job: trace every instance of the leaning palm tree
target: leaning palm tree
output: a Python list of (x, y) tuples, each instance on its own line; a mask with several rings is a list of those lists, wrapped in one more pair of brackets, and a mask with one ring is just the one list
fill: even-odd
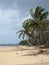
[[(29, 37), (26, 39), (29, 39), (31, 37), (32, 39), (32, 35), (30, 33), (30, 29), (29, 24), (30, 24), (29, 20), (32, 21), (32, 19), (31, 19), (24, 21), (23, 26), (22, 24), (23, 30), (18, 31), (17, 33), (20, 33), (19, 36), (20, 39), (21, 35), (24, 40), (25, 36)], [(32, 46), (29, 40), (28, 40), (27, 40), (29, 45)], [(27, 21), (27, 22), (26, 23), (26, 21)]]
[(33, 22), (32, 21), (30, 26), (32, 26), (33, 30), (36, 30), (34, 31), (38, 30), (39, 34), (39, 38), (42, 43), (42, 41), (41, 34), (44, 33), (42, 32), (48, 29), (47, 26), (47, 22), (46, 22), (48, 14), (49, 14), (46, 10), (45, 12), (45, 9), (39, 6), (34, 10), (32, 9), (31, 8), (30, 12)]
[[(37, 38), (39, 39), (39, 44), (40, 42), (43, 43), (42, 40), (42, 36), (41, 38), (42, 33), (48, 29), (49, 20), (48, 22), (47, 17), (49, 13), (46, 11), (45, 10), (45, 9), (39, 6), (34, 10), (32, 8), (30, 11), (31, 16), (31, 20), (30, 18), (25, 20), (23, 24), (23, 28), (25, 29), (18, 31), (20, 33), (19, 37), (21, 37), (21, 34), (24, 40), (25, 34), (28, 38), (29, 41), (31, 37), (32, 41), (34, 37), (34, 39)], [(38, 32), (35, 34), (39, 34), (36, 36), (34, 35), (34, 31)], [(31, 44), (30, 43), (30, 45), (31, 45)]]
[[(47, 29), (46, 20), (47, 20), (48, 12), (47, 11), (45, 12), (44, 8), (43, 8), (39, 6), (34, 10), (32, 9), (31, 8), (30, 13), (32, 17), (33, 22), (31, 22), (32, 26), (37, 29), (43, 31), (43, 30)], [(43, 29), (44, 27), (45, 29)], [(46, 27), (45, 28), (45, 26), (46, 26)]]

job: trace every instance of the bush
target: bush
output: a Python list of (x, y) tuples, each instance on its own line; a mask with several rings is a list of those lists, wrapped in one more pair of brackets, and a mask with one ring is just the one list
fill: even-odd
[(29, 46), (28, 42), (26, 41), (28, 40), (23, 40), (19, 42), (19, 45), (28, 45)]

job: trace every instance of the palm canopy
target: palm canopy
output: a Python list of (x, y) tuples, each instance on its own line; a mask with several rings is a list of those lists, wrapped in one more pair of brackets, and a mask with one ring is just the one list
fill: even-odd
[(37, 6), (35, 10), (31, 9), (30, 12), (30, 13), (34, 20), (36, 19), (41, 20), (42, 20), (45, 19), (43, 20), (47, 19), (47, 17), (49, 13), (46, 11), (45, 10), (45, 9), (39, 6)]
[[(29, 19), (27, 19), (23, 22), (22, 27), (23, 27), (23, 30), (18, 31), (17, 33), (21, 33), (19, 34), (19, 39), (21, 36), (21, 34), (24, 40), (25, 34), (26, 36), (29, 37), (30, 40), (30, 36), (33, 39), (33, 33), (35, 31), (37, 32), (38, 31), (40, 40), (41, 39), (41, 34), (43, 31), (46, 31), (48, 29), (48, 25), (49, 25), (49, 20), (47, 20), (47, 17), (48, 17), (49, 13), (47, 11), (45, 11), (45, 9), (39, 6), (37, 7), (36, 8), (35, 10), (31, 9), (30, 12), (32, 18), (31, 19), (29, 18)], [(41, 41), (41, 40), (40, 41)]]
[(25, 30), (21, 30), (16, 33), (21, 33), (19, 34), (19, 38), (22, 36), (24, 40)]
[(30, 26), (32, 26), (33, 30), (38, 30), (39, 35), (39, 39), (41, 43), (42, 41), (42, 36), (41, 38), (42, 33), (48, 29), (48, 27), (49, 23), (48, 25), (49, 21), (47, 21), (47, 18), (49, 14), (46, 10), (45, 12), (45, 9), (39, 6), (34, 10), (32, 8), (30, 11), (31, 16), (33, 21)]
[(31, 26), (30, 27), (31, 23), (33, 23), (33, 20), (31, 19), (26, 19), (23, 23), (23, 28), (25, 28), (30, 32), (32, 27)]
[(32, 19), (28, 19), (24, 21), (22, 25), (23, 29), (23, 30), (18, 31), (17, 33), (21, 33), (19, 35), (19, 39), (22, 35), (23, 40), (25, 36), (29, 37), (33, 37), (32, 36), (30, 32), (31, 27), (29, 27), (30, 23), (30, 22), (34, 21)]
[(32, 25), (35, 30), (35, 28), (42, 31), (47, 29), (47, 25), (45, 21), (47, 20), (47, 17), (49, 13), (46, 11), (45, 10), (45, 9), (39, 6), (34, 10), (32, 9), (31, 8), (30, 13), (32, 17), (33, 22), (31, 22), (31, 27)]

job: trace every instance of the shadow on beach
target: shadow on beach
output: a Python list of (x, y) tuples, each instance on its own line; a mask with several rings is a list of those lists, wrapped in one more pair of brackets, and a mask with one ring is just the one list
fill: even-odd
[(38, 63), (30, 64), (14, 64), (17, 65), (49, 65), (49, 62), (40, 62), (42, 63)]
[(31, 55), (36, 56), (41, 54), (44, 55), (42, 54), (46, 55), (49, 55), (49, 50), (38, 50), (37, 52), (33, 52), (33, 51), (30, 53), (22, 55), (25, 56), (33, 56)]
[(49, 49), (38, 49), (40, 48), (37, 49), (33, 48), (35, 49), (28, 47), (30, 48), (26, 47), (22, 47), (18, 46), (18, 47), (11, 48), (9, 49), (10, 48), (6, 49), (6, 47), (4, 51), (4, 49), (0, 49), (0, 52), (16, 52), (16, 54), (19, 54), (19, 50), (21, 55), (22, 53), (22, 56), (36, 56), (40, 54), (44, 55), (42, 54), (47, 55), (49, 54)]

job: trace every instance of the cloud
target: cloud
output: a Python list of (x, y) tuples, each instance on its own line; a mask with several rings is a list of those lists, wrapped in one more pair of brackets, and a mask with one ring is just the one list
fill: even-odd
[(0, 0), (0, 8), (5, 9), (17, 9), (18, 7), (17, 1), (15, 0)]
[(19, 10), (12, 9), (4, 10), (0, 9), (0, 30), (7, 30), (5, 31), (10, 30), (18, 30), (22, 29), (22, 24), (24, 20), (28, 18), (28, 16), (22, 18), (18, 17), (20, 16), (20, 14)]
[(12, 10), (14, 9), (4, 10), (0, 9), (0, 29), (3, 28), (3, 29), (6, 28), (12, 28), (14, 26), (15, 27), (17, 22), (19, 21), (19, 10)]
[[(6, 42), (11, 43), (9, 42), (13, 43), (11, 42), (15, 43), (19, 41), (21, 41), (18, 39), (18, 35), (16, 35), (16, 31), (17, 31), (21, 29), (22, 29), (22, 25), (23, 21), (31, 17), (29, 15), (31, 14), (29, 12), (31, 8), (34, 8), (39, 5), (43, 7), (47, 10), (49, 11), (49, 6), (48, 8), (49, 4), (49, 1), (47, 0), (0, 0), (0, 42), (3, 43), (8, 43)], [(17, 40), (18, 40), (18, 41), (17, 41)]]
[(26, 14), (26, 10), (27, 11), (29, 12), (31, 8), (34, 8), (40, 5), (41, 6), (47, 9), (48, 11), (49, 9), (48, 4), (49, 6), (49, 1), (47, 0), (28, 0), (30, 1), (26, 0), (0, 0), (0, 8), (3, 9), (7, 9), (5, 10), (12, 9), (19, 10), (20, 12), (20, 16), (21, 18), (27, 16), (29, 13)]
[(15, 10), (17, 11), (13, 10), (2, 10), (4, 11), (0, 10), (0, 43), (7, 43), (5, 44), (10, 43), (17, 43), (21, 40), (19, 38), (18, 40), (18, 35), (16, 35), (17, 30), (20, 30), (22, 28), (20, 23), (21, 21), (19, 18), (19, 11)]

